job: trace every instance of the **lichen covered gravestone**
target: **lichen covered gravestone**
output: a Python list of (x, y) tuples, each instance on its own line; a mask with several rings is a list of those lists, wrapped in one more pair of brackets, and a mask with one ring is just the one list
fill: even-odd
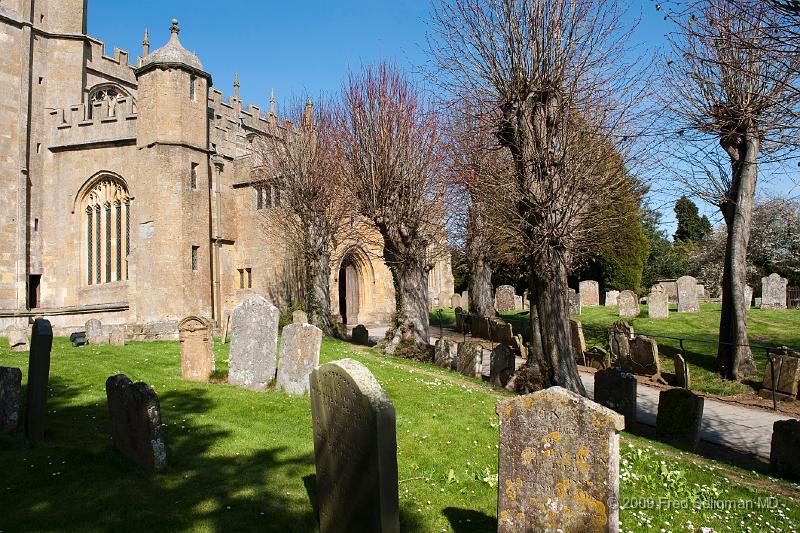
[(26, 395), (25, 435), (27, 440), (33, 442), (44, 439), (45, 421), (45, 416), (47, 412), (47, 405), (50, 359), (53, 339), (53, 332), (50, 322), (45, 319), (37, 318), (34, 323), (32, 330), (31, 345), (29, 356), (28, 377)]
[(130, 379), (122, 373), (106, 379), (106, 391), (112, 429), (112, 439), (116, 448), (127, 458), (148, 472), (155, 473), (165, 471), (167, 464), (167, 458), (163, 427), (161, 423), (159, 399), (154, 390), (144, 382), (132, 383)]
[(458, 343), (457, 356), (457, 371), (465, 376), (474, 377), (476, 376), (476, 370), (481, 360), (481, 346), (475, 343), (468, 341)]
[(629, 432), (634, 430), (636, 425), (637, 383), (634, 375), (624, 372), (619, 367), (611, 367), (594, 373), (594, 401), (611, 409), (625, 417), (625, 427)]
[(369, 345), (369, 332), (367, 328), (362, 324), (358, 324), (353, 328), (351, 336), (352, 342), (356, 344), (363, 345)]
[(648, 376), (655, 380), (661, 379), (661, 373), (660, 362), (657, 343), (652, 339), (642, 336), (637, 336), (629, 341), (630, 351), (629, 357), (620, 357), (618, 360), (620, 366), (624, 371), (639, 375)]
[(626, 322), (622, 321), (618, 321), (609, 328), (609, 345), (612, 356), (616, 360), (630, 357), (630, 342), (634, 336), (634, 328)]
[(697, 281), (694, 277), (688, 276), (683, 276), (677, 279), (678, 305), (678, 312), (696, 312), (699, 310), (699, 306), (697, 294)]
[(618, 299), (619, 317), (628, 318), (638, 317), (640, 313), (638, 298), (635, 293), (629, 290), (625, 290), (620, 293)]
[(515, 355), (509, 345), (502, 344), (497, 346), (491, 351), (490, 362), (490, 375), (489, 380), (491, 384), (500, 387), (505, 387), (511, 377), (515, 371)]
[(567, 293), (567, 303), (569, 310), (570, 316), (581, 316), (581, 302), (579, 294), (577, 294), (575, 290), (571, 288), (568, 288)]
[(99, 319), (91, 319), (85, 322), (85, 329), (87, 341), (91, 345), (108, 345), (110, 342), (110, 329), (104, 327)]
[(295, 395), (302, 395), (309, 389), (309, 377), (313, 369), (318, 366), (322, 339), (322, 331), (314, 325), (303, 323), (295, 323), (285, 326), (282, 331), (279, 364), (276, 383), (276, 389)]
[(21, 386), (22, 374), (20, 368), (8, 367), (0, 367), (0, 434), (13, 433), (16, 429), (18, 424), (21, 395)]
[(502, 285), (496, 289), (495, 296), (495, 307), (498, 312), (506, 312), (513, 311), (515, 307), (515, 290), (513, 286), (507, 285)]
[(665, 319), (669, 318), (669, 307), (668, 296), (661, 286), (657, 285), (653, 288), (658, 287), (658, 290), (654, 290), (649, 294), (647, 299), (648, 311), (648, 317), (652, 319)]
[(308, 317), (305, 311), (301, 310), (295, 310), (292, 314), (292, 322), (295, 324), (303, 324), (308, 323)]
[(624, 427), (624, 417), (609, 409), (560, 387), (552, 387), (535, 393), (500, 401), (497, 406), (500, 424), (498, 475), (498, 533), (538, 531), (593, 532), (616, 532), (619, 528), (619, 433)]
[(778, 475), (800, 481), (800, 420), (790, 419), (776, 421), (773, 425), (773, 431), (771, 443), (770, 462), (771, 469)]
[(788, 280), (775, 273), (773, 273), (761, 279), (762, 285), (761, 309), (786, 309), (786, 296)]
[(206, 319), (194, 316), (183, 318), (178, 327), (179, 331), (181, 366), (181, 371), (183, 379), (202, 382), (207, 381), (215, 369), (215, 357), (213, 347), (213, 338), (210, 323)]
[(615, 306), (619, 305), (618, 304), (618, 298), (621, 291), (613, 290), (611, 291), (607, 291), (605, 295), (605, 307)]
[(773, 387), (773, 369), (768, 362), (765, 369), (762, 387), (758, 394), (762, 397), (768, 399), (772, 399), (772, 390), (775, 389), (775, 396), (777, 401), (792, 401), (797, 397), (800, 387), (800, 353), (785, 347), (770, 350), (769, 356), (772, 361), (775, 378)]
[(587, 280), (579, 282), (579, 295), (582, 307), (590, 307), (599, 306), (599, 283), (596, 281), (590, 280)]
[(434, 351), (434, 361), (437, 366), (450, 370), (455, 367), (454, 363), (455, 359), (454, 356), (457, 346), (454, 342), (446, 338), (442, 338), (436, 341)]
[(120, 347), (125, 345), (126, 329), (124, 325), (115, 325), (110, 327), (109, 336), (109, 345)]
[(6, 333), (10, 350), (13, 352), (21, 352), (26, 351), (29, 349), (27, 328), (20, 326), (11, 325), (7, 328)]
[(255, 295), (238, 305), (232, 312), (231, 338), (229, 358), (229, 383), (260, 391), (264, 391), (275, 376), (278, 327), (280, 313), (278, 308), (259, 295)]
[(659, 392), (659, 399), (656, 423), (656, 435), (658, 439), (679, 447), (691, 450), (695, 449), (699, 442), (699, 437), (703, 414), (704, 399), (683, 388), (674, 388)]
[(380, 533), (399, 532), (399, 511), (396, 430), (396, 417), (393, 404), (368, 369), (354, 360), (344, 359), (320, 366), (311, 373), (311, 405), (316, 471), (316, 490), (318, 499), (320, 532), (373, 532)]

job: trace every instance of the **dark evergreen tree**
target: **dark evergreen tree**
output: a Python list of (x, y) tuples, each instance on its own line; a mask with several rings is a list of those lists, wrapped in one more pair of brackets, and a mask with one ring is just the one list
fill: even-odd
[(676, 202), (674, 209), (677, 221), (677, 227), (672, 239), (677, 243), (701, 242), (711, 234), (711, 226), (710, 222), (706, 216), (700, 217), (698, 209), (695, 203), (685, 196), (681, 196)]

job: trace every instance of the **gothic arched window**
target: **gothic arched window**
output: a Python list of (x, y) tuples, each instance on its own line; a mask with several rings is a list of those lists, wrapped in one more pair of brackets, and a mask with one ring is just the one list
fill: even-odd
[(84, 231), (85, 235), (84, 250), (85, 278), (88, 285), (99, 284), (128, 279), (127, 256), (130, 250), (129, 238), (130, 232), (130, 197), (126, 188), (117, 179), (110, 177), (101, 177), (85, 194), (82, 205)]
[(115, 105), (118, 98), (127, 96), (127, 93), (119, 87), (115, 85), (106, 84), (92, 88), (89, 93), (87, 109), (87, 119), (91, 119), (93, 113), (94, 103), (99, 102), (108, 102), (109, 106), (113, 107)]

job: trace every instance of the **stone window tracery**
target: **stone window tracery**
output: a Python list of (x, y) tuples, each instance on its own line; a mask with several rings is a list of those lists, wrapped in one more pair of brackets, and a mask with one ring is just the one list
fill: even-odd
[(85, 229), (84, 257), (87, 270), (85, 277), (88, 285), (99, 284), (128, 279), (127, 256), (130, 250), (129, 236), (130, 232), (130, 197), (125, 187), (116, 179), (109, 177), (103, 177), (94, 184), (85, 195), (83, 201), (83, 225)]
[(112, 116), (118, 98), (128, 96), (126, 92), (120, 88), (114, 85), (107, 85), (97, 86), (90, 91), (88, 100), (87, 111), (87, 119), (91, 119), (93, 114), (94, 103), (99, 102), (108, 102)]

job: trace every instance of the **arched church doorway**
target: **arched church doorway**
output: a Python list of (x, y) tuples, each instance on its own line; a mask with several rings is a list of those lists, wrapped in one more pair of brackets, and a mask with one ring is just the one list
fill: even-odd
[(358, 323), (360, 290), (360, 286), (359, 271), (356, 265), (352, 254), (348, 254), (341, 263), (338, 279), (339, 289), (339, 312), (345, 325), (354, 325)]

